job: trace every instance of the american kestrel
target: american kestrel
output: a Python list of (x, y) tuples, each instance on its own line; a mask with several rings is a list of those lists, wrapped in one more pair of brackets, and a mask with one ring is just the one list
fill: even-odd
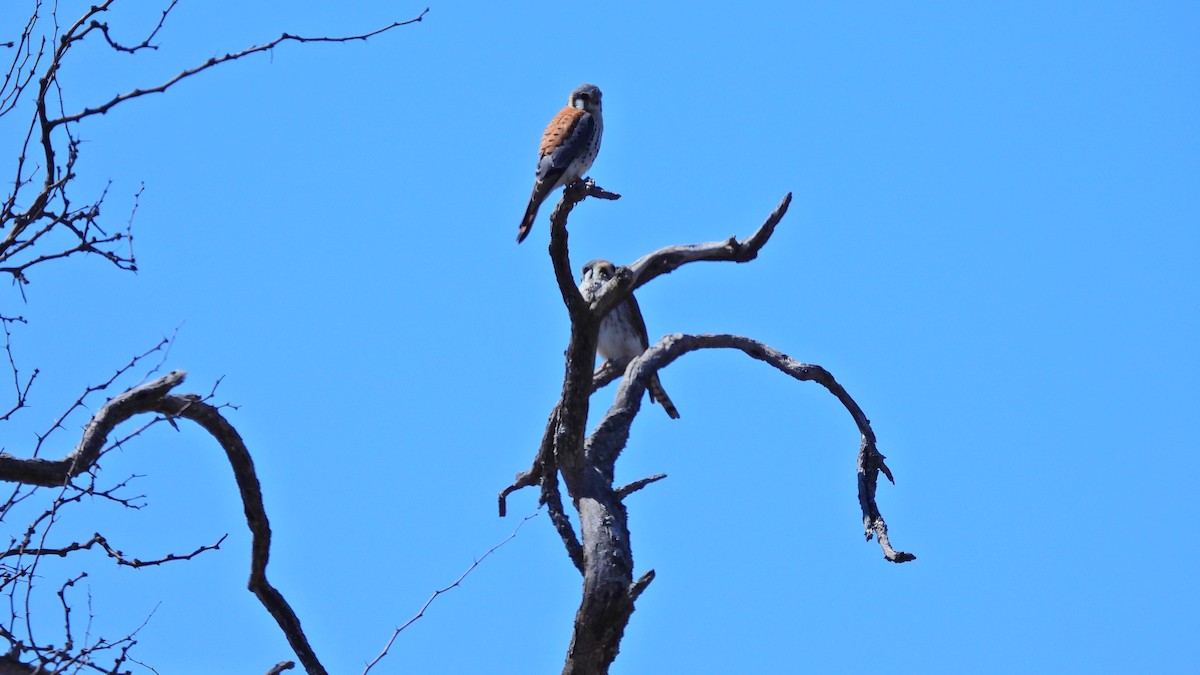
[(583, 84), (571, 92), (567, 106), (554, 117), (543, 134), (536, 171), (536, 179), (528, 206), (520, 225), (517, 243), (522, 242), (528, 234), (542, 202), (555, 190), (582, 178), (591, 167), (599, 151), (603, 129), (600, 88), (592, 84)]
[[(631, 295), (625, 302), (617, 306), (602, 320), (599, 330), (597, 353), (616, 367), (623, 369), (632, 359), (641, 355), (649, 347), (647, 329), (636, 299)], [(590, 303), (601, 286), (614, 276), (616, 270), (611, 262), (598, 259), (585, 264), (579, 289), (586, 300)], [(663, 388), (657, 374), (650, 378), (647, 388), (652, 402), (659, 402), (671, 418), (677, 419), (681, 416)]]

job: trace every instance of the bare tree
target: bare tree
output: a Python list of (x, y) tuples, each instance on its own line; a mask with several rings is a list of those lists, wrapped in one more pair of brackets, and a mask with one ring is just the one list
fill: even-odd
[[(600, 189), (589, 179), (568, 186), (551, 216), (550, 259), (571, 324), (561, 398), (552, 411), (533, 464), (499, 494), (500, 516), (505, 516), (507, 495), (521, 488), (537, 484), (570, 560), (583, 576), (582, 596), (562, 672), (573, 675), (606, 673), (615, 658), (636, 601), (656, 576), (652, 569), (635, 579), (624, 497), (666, 476), (656, 474), (619, 487), (614, 485), (615, 463), (625, 446), (648, 384), (658, 371), (686, 353), (702, 349), (736, 349), (796, 379), (818, 382), (839, 400), (854, 419), (861, 436), (857, 467), (858, 491), (866, 539), (877, 538), (887, 560), (899, 563), (915, 559), (914, 554), (893, 550), (874, 497), (879, 472), (892, 479), (865, 414), (831, 374), (819, 366), (799, 362), (765, 344), (739, 335), (667, 335), (627, 365), (623, 373), (606, 365), (593, 373), (600, 323), (611, 310), (627, 300), (635, 289), (688, 263), (703, 261), (747, 262), (755, 258), (785, 214), (792, 198), (789, 193), (756, 231), (746, 239), (662, 248), (622, 268), (588, 302), (575, 285), (568, 249), (567, 219), (574, 206), (587, 197), (615, 199), (620, 196)], [(624, 375), (613, 403), (591, 434), (585, 431), (591, 393)], [(580, 537), (565, 512), (559, 485), (560, 474), (579, 520)]]
[[(550, 257), (571, 324), (561, 398), (552, 411), (532, 466), (499, 494), (501, 516), (508, 493), (537, 484), (552, 521), (584, 583), (564, 673), (602, 673), (612, 664), (637, 599), (655, 577), (652, 569), (635, 578), (624, 497), (666, 476), (650, 476), (621, 487), (614, 485), (614, 468), (651, 377), (680, 356), (699, 349), (736, 349), (794, 378), (818, 382), (843, 403), (859, 428), (858, 485), (866, 538), (877, 538), (888, 561), (903, 562), (915, 557), (892, 548), (874, 498), (879, 471), (891, 478), (865, 414), (825, 369), (796, 361), (761, 342), (735, 335), (668, 335), (623, 369), (594, 367), (600, 321), (638, 287), (687, 263), (706, 261), (748, 262), (766, 244), (791, 203), (788, 195), (759, 229), (746, 239), (660, 249), (626, 266), (588, 302), (577, 290), (568, 253), (567, 220), (572, 209), (585, 198), (617, 199), (588, 181), (569, 186), (551, 216)], [(98, 470), (107, 453), (130, 444), (153, 426), (187, 420), (199, 425), (221, 447), (233, 471), (252, 538), (249, 587), (278, 624), (307, 673), (325, 673), (289, 603), (266, 577), (272, 535), (250, 451), (211, 394), (175, 393), (187, 376), (178, 370), (159, 375), (170, 341), (164, 340), (121, 366), (108, 380), (85, 389), (28, 449), (0, 453), (0, 479), (13, 487), (0, 508), (0, 521), (28, 523), (0, 554), (0, 597), (8, 599), (9, 613), (0, 616), (0, 636), (7, 644), (0, 673), (83, 671), (123, 672), (133, 661), (137, 630), (114, 640), (97, 636), (75, 614), (76, 588), (86, 571), (47, 583), (39, 570), (50, 558), (72, 558), (82, 551), (101, 551), (116, 566), (139, 567), (186, 561), (221, 546), (223, 538), (180, 552), (158, 552), (142, 557), (130, 555), (101, 533), (79, 539), (61, 539), (55, 526), (67, 511), (97, 500), (137, 509), (141, 498), (129, 491), (130, 480), (103, 481)], [(424, 14), (358, 35), (304, 37), (285, 33), (269, 42), (206, 60), (159, 83), (137, 88), (84, 106), (67, 106), (60, 74), (76, 46), (89, 39), (123, 54), (151, 53), (178, 0), (171, 0), (148, 33), (129, 41), (105, 20), (115, 0), (100, 1), (72, 23), (60, 22), (57, 4), (34, 1), (30, 17), (14, 39), (0, 44), (0, 55), (12, 54), (0, 84), (0, 117), (22, 128), (7, 192), (0, 207), (0, 271), (21, 291), (52, 261), (94, 256), (124, 271), (136, 270), (132, 231), (139, 190), (128, 215), (115, 225), (101, 217), (107, 194), (77, 195), (74, 170), (82, 148), (77, 126), (144, 96), (162, 92), (208, 68), (270, 50), (285, 43), (360, 41), (423, 19)], [(19, 369), (12, 331), (26, 320), (20, 315), (0, 315), (11, 378), (11, 403), (0, 406), (0, 423), (24, 411), (40, 371)], [(585, 426), (591, 393), (624, 375), (613, 404), (590, 435)], [(35, 595), (50, 592), (61, 609), (61, 630), (50, 638), (32, 615)], [(68, 433), (67, 419), (86, 416), (82, 436), (62, 458), (46, 459), (50, 443)], [(579, 534), (568, 516), (560, 490), (559, 475), (578, 517)], [(266, 670), (274, 674), (296, 666), (286, 659)], [(90, 404), (110, 392), (118, 392), (89, 414)], [(386, 655), (390, 642), (367, 669)]]
[[(62, 610), (62, 634), (45, 637), (44, 623), (31, 616), (35, 594), (42, 592), (39, 565), (50, 557), (64, 558), (85, 550), (101, 550), (117, 565), (139, 567), (184, 561), (220, 546), (225, 537), (185, 553), (165, 553), (146, 560), (125, 554), (99, 532), (84, 540), (59, 541), (53, 528), (67, 510), (98, 499), (137, 509), (141, 498), (128, 493), (129, 479), (110, 484), (101, 482), (98, 467), (105, 454), (129, 443), (154, 425), (189, 420), (204, 430), (224, 451), (237, 482), (252, 540), (249, 587), (277, 623), (308, 673), (325, 673), (287, 600), (268, 580), (266, 571), (272, 535), (250, 451), (211, 395), (173, 393), (186, 379), (179, 369), (145, 382), (161, 365), (170, 341), (166, 340), (132, 359), (103, 384), (88, 387), (20, 457), (0, 452), (0, 479), (13, 487), (0, 508), (0, 523), (27, 516), (29, 525), (0, 552), (0, 597), (8, 598), (8, 616), (0, 616), (0, 636), (8, 645), (0, 659), (0, 673), (75, 672), (83, 669), (116, 673), (129, 666), (136, 631), (114, 640), (92, 635), (85, 622), (73, 617), (73, 588), (87, 573), (63, 579), (55, 592)], [(57, 4), (35, 0), (28, 20), (13, 40), (0, 43), (0, 55), (12, 54), (0, 82), (0, 117), (23, 129), (0, 212), (0, 269), (23, 294), (35, 271), (56, 260), (95, 255), (121, 270), (136, 271), (132, 229), (139, 190), (128, 218), (114, 226), (100, 219), (108, 188), (91, 196), (77, 194), (75, 167), (82, 148), (76, 126), (138, 98), (157, 93), (214, 66), (269, 51), (286, 42), (306, 43), (363, 41), (390, 30), (421, 21), (427, 12), (359, 35), (306, 37), (285, 33), (261, 45), (210, 58), (159, 83), (133, 89), (79, 108), (66, 106), (60, 74), (80, 43), (91, 40), (126, 55), (151, 51), (178, 0), (171, 0), (147, 34), (129, 41), (106, 21), (115, 0), (94, 3), (73, 23), (61, 22)], [(26, 408), (39, 371), (23, 372), (18, 366), (12, 328), (26, 322), (22, 316), (0, 316), (12, 385), (11, 404), (1, 406), (0, 422), (6, 422)], [(152, 355), (162, 356), (139, 383), (105, 401), (89, 418), (75, 449), (60, 459), (44, 459), (48, 439), (65, 434), (67, 418), (85, 414), (93, 399), (117, 388), (153, 362)], [(268, 670), (273, 673), (295, 667), (291, 661), (283, 661)], [(136, 420), (133, 430), (117, 432), (119, 425)]]

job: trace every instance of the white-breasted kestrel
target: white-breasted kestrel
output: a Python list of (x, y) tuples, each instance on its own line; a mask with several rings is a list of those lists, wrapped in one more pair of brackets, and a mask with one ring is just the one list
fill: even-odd
[(552, 119), (543, 134), (536, 171), (536, 179), (526, 211), (520, 225), (517, 243), (522, 242), (528, 234), (543, 201), (555, 190), (582, 178), (591, 167), (599, 151), (603, 129), (600, 88), (592, 84), (583, 84), (571, 92), (567, 106)]
[[(647, 330), (638, 303), (631, 294), (626, 301), (612, 309), (602, 321), (599, 330), (597, 353), (616, 367), (624, 369), (632, 359), (641, 355), (649, 347)], [(586, 300), (590, 303), (601, 286), (614, 276), (616, 269), (611, 262), (599, 259), (588, 262), (584, 267), (579, 289)], [(677, 419), (681, 416), (663, 388), (657, 374), (650, 378), (647, 387), (652, 402), (659, 402), (671, 418)]]

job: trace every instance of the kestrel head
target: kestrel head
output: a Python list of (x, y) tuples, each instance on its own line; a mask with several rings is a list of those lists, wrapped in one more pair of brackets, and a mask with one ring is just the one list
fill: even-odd
[(583, 266), (581, 281), (594, 281), (604, 282), (612, 278), (615, 274), (616, 267), (611, 262), (601, 259), (595, 259), (588, 262)]
[(611, 262), (600, 259), (594, 259), (585, 264), (583, 268), (581, 282), (579, 287), (585, 298), (590, 302), (603, 284), (614, 277), (616, 269)]
[(601, 110), (601, 103), (602, 93), (596, 85), (592, 84), (582, 84), (570, 93), (568, 105), (575, 108), (594, 114), (599, 114)]

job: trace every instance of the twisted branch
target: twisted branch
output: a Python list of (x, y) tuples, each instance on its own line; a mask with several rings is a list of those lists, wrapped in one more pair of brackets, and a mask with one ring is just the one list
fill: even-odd
[(766, 363), (798, 380), (817, 382), (837, 398), (850, 414), (860, 433), (861, 440), (857, 462), (858, 490), (866, 539), (877, 538), (887, 560), (900, 563), (916, 559), (914, 554), (892, 549), (887, 534), (887, 526), (876, 504), (875, 493), (878, 475), (881, 471), (893, 483), (893, 477), (876, 445), (876, 437), (865, 414), (854, 400), (829, 372), (820, 366), (800, 362), (765, 344), (746, 337), (725, 334), (709, 335), (691, 335), (675, 334), (666, 336), (629, 364), (611, 407), (588, 440), (586, 448), (589, 463), (605, 465), (615, 461), (628, 439), (630, 424), (640, 408), (642, 396), (650, 376), (686, 353), (702, 349), (726, 348), (739, 350), (751, 357)]
[(169, 392), (184, 381), (186, 372), (178, 370), (118, 395), (103, 405), (85, 427), (80, 444), (70, 453), (58, 461), (35, 458), (21, 459), (0, 453), (0, 480), (46, 486), (64, 485), (72, 478), (90, 469), (94, 464), (113, 429), (119, 424), (139, 414), (156, 413), (172, 418), (189, 419), (204, 428), (224, 449), (242, 498), (247, 523), (252, 535), (251, 554), (251, 570), (248, 587), (275, 619), (307, 672), (311, 674), (327, 673), (311, 647), (296, 615), (281, 593), (271, 585), (266, 576), (266, 568), (269, 558), (271, 533), (259, 483), (250, 454), (238, 432), (215, 407), (193, 394), (176, 395)]

